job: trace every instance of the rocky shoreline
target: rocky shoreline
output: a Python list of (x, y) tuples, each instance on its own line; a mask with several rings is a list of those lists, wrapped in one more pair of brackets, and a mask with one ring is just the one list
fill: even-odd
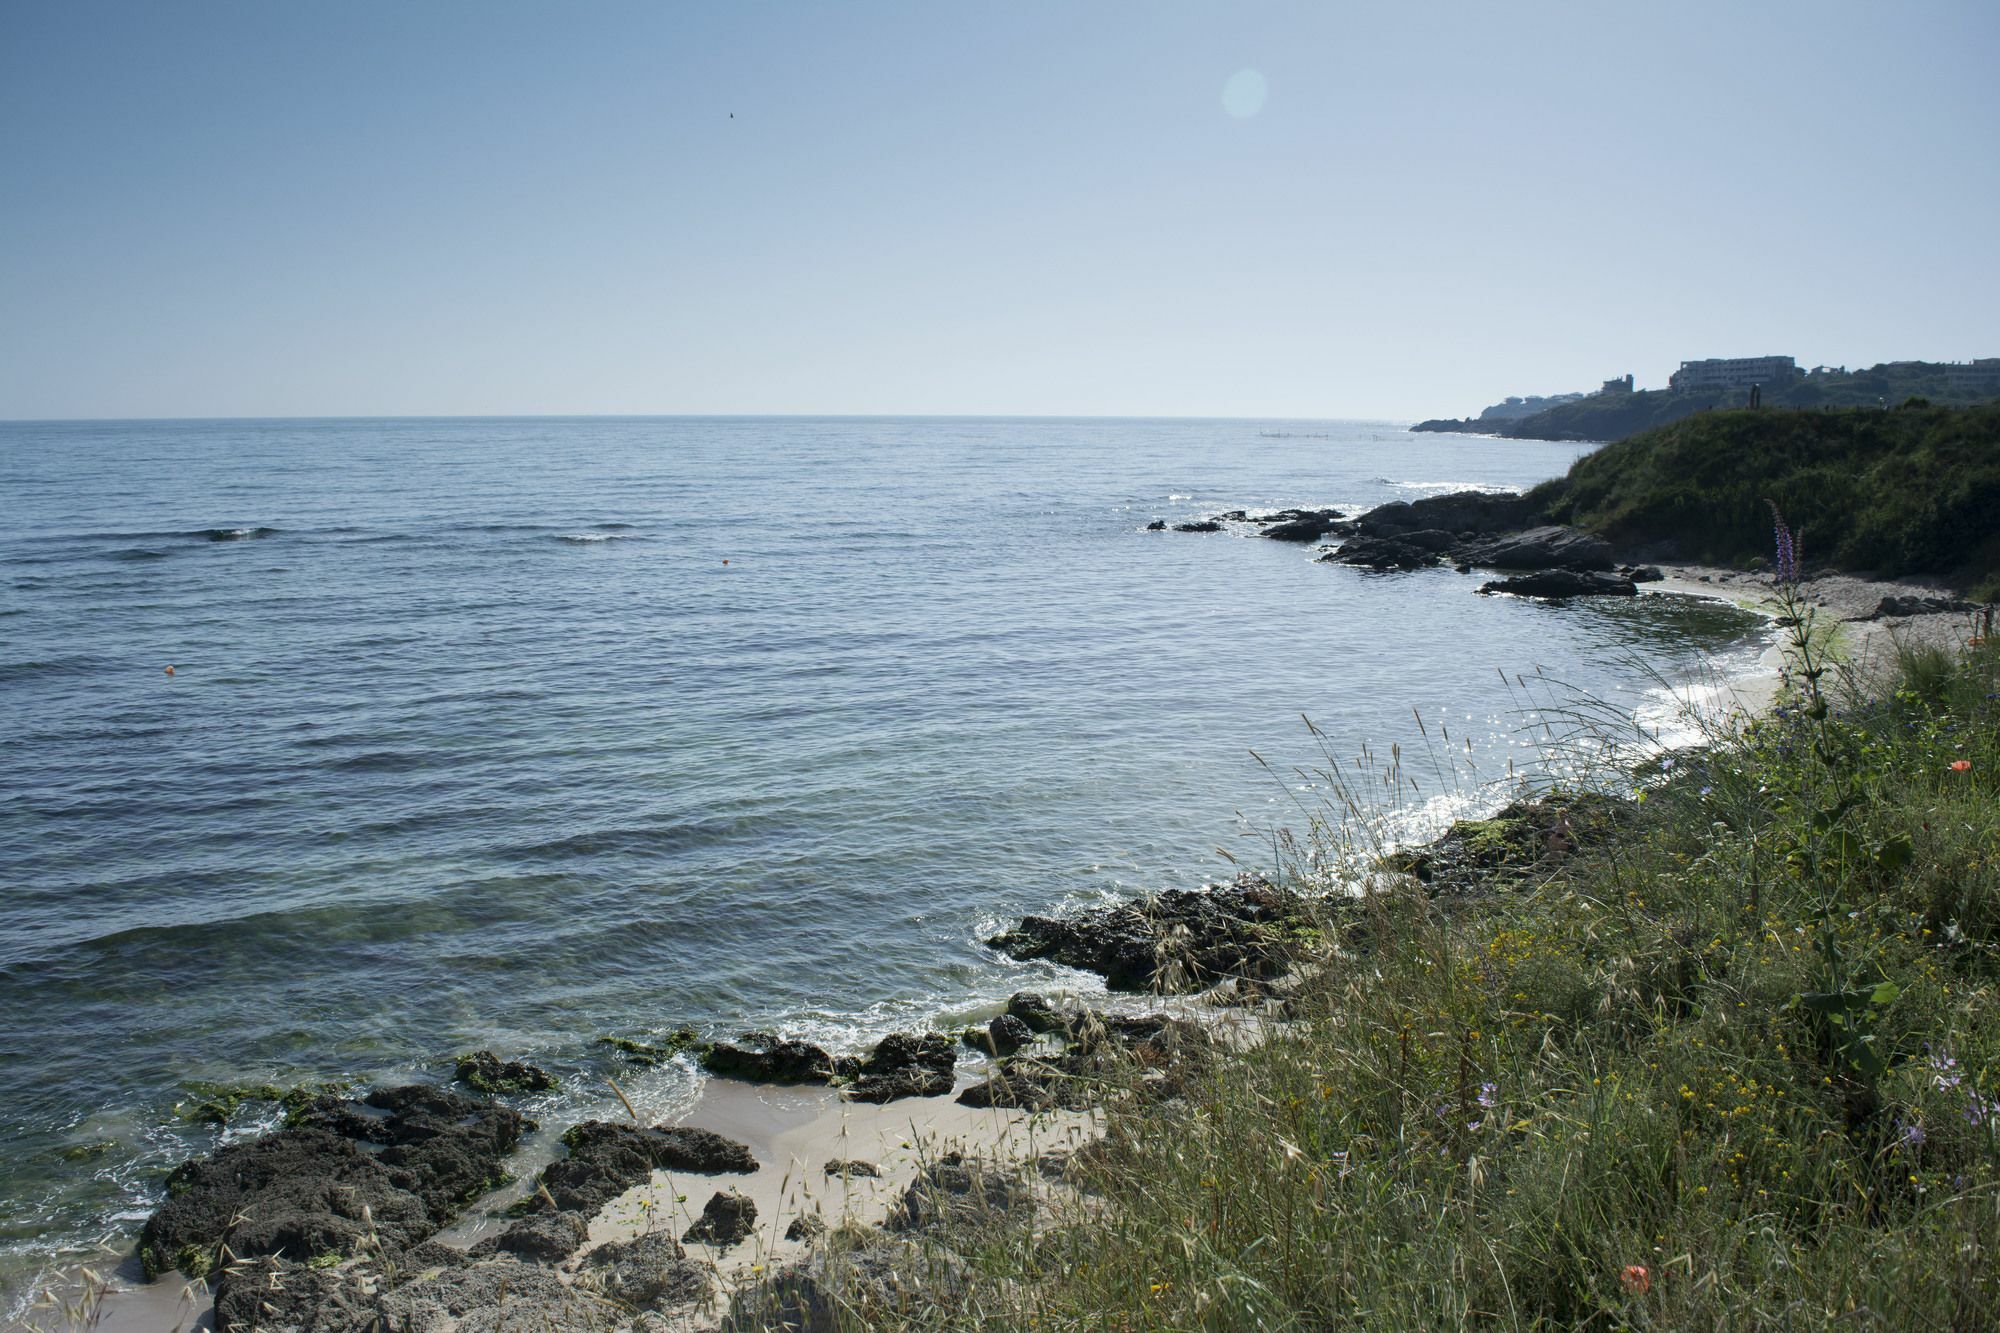
[[(138, 1240), (137, 1263), (151, 1286), (104, 1297), (97, 1327), (193, 1326), (222, 1330), (831, 1328), (830, 1312), (855, 1285), (892, 1304), (913, 1270), (947, 1293), (955, 1280), (949, 1253), (918, 1244), (932, 1228), (979, 1211), (1030, 1212), (1040, 1194), (1085, 1183), (1066, 1163), (1083, 1160), (1106, 1097), (1164, 1098), (1286, 1012), (1305, 944), (1336, 936), (1364, 943), (1369, 923), (1355, 900), (1310, 898), (1250, 874), (1232, 882), (1056, 917), (1029, 916), (986, 942), (998, 953), (1096, 973), (1110, 992), (1155, 997), (1142, 1013), (1021, 992), (987, 1022), (958, 1032), (892, 1033), (864, 1055), (840, 1055), (781, 1033), (753, 1032), (711, 1043), (686, 1030), (660, 1045), (605, 1039), (633, 1064), (689, 1059), (711, 1074), (696, 1112), (680, 1124), (646, 1125), (611, 1082), (629, 1116), (570, 1125), (557, 1155), (503, 1211), (491, 1205), (532, 1122), (513, 1101), (556, 1084), (544, 1070), (482, 1050), (456, 1059), (456, 1087), (422, 1084), (367, 1090), (210, 1089), (188, 1115), (223, 1123), (245, 1097), (279, 1102), (284, 1126), (180, 1165)], [(1640, 583), (1760, 604), (1768, 581), (1735, 572), (1618, 564), (1609, 543), (1573, 529), (1533, 524), (1523, 497), (1464, 492), (1380, 507), (1353, 519), (1333, 509), (1228, 512), (1177, 527), (1186, 532), (1252, 531), (1269, 540), (1329, 546), (1317, 559), (1383, 572), (1448, 565), (1503, 573), (1478, 591), (1545, 598), (1635, 594)], [(1382, 871), (1441, 902), (1537, 871), (1616, 830), (1619, 804), (1590, 796), (1520, 802), (1385, 860)], [(1845, 578), (1815, 582), (1811, 593), (1842, 622), (1942, 639), (1956, 632), (1967, 608), (1939, 589)], [(821, 1242), (831, 1226), (843, 1239), (836, 1252)]]

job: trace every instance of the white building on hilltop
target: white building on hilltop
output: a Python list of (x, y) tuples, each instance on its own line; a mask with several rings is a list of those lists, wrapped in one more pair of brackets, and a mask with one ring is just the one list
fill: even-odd
[(1776, 386), (1791, 383), (1802, 376), (1792, 356), (1768, 356), (1752, 358), (1711, 359), (1681, 362), (1679, 370), (1669, 377), (1669, 386), (1675, 392), (1721, 389), (1746, 388), (1753, 385)]

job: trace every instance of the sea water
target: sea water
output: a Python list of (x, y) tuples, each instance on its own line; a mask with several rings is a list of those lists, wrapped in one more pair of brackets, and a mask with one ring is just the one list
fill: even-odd
[[(1755, 661), (1761, 626), (1728, 606), (1658, 596), (1551, 604), (1475, 594), (1479, 579), (1443, 569), (1388, 575), (1314, 562), (1312, 549), (1254, 537), (1145, 531), (1227, 509), (1371, 505), (1467, 487), (1520, 488), (1560, 473), (1589, 446), (1410, 434), (1392, 423), (1114, 420), (581, 418), (0, 424), (0, 1242), (9, 1274), (99, 1239), (118, 1245), (156, 1204), (164, 1170), (219, 1138), (175, 1114), (191, 1082), (439, 1077), (454, 1052), (485, 1046), (569, 1076), (533, 1108), (552, 1132), (605, 1098), (606, 1038), (774, 1027), (849, 1051), (888, 1031), (966, 1020), (1022, 986), (1090, 988), (1089, 977), (997, 958), (980, 941), (1020, 914), (1210, 880), (1270, 861), (1274, 829), (1302, 830), (1323, 792), (1309, 716), (1334, 754), (1415, 755), (1395, 802), (1436, 820), (1499, 797), (1486, 783), (1532, 757), (1522, 691), (1530, 672), (1661, 720), (1664, 690), (1703, 659), (1728, 671)], [(617, 1075), (648, 1115), (685, 1108), (699, 1076), (675, 1063)]]

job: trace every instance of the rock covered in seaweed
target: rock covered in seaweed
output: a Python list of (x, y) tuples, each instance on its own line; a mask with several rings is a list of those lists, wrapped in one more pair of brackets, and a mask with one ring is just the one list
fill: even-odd
[(315, 1260), (369, 1253), (392, 1255), (425, 1239), (455, 1217), (464, 1204), (503, 1179), (502, 1161), (533, 1123), (511, 1109), (439, 1088), (419, 1085), (374, 1092), (358, 1103), (325, 1096), (299, 1112), (294, 1126), (185, 1162), (167, 1178), (168, 1197), (140, 1233), (140, 1258), (149, 1277), (177, 1267), (192, 1278), (207, 1274), (224, 1246), (238, 1260), (278, 1254)]
[(540, 1178), (541, 1190), (530, 1196), (531, 1203), (545, 1194), (556, 1210), (575, 1211), (593, 1217), (604, 1205), (635, 1186), (647, 1181), (655, 1169), (702, 1173), (748, 1173), (756, 1171), (756, 1161), (746, 1146), (705, 1130), (686, 1126), (646, 1128), (600, 1121), (586, 1121), (570, 1128), (562, 1137), (569, 1155), (545, 1167)]
[(1505, 594), (1555, 600), (1583, 596), (1636, 596), (1637, 588), (1633, 580), (1611, 573), (1577, 571), (1564, 569), (1550, 569), (1489, 582), (1478, 589), (1481, 594)]
[(503, 1061), (491, 1051), (482, 1049), (458, 1057), (455, 1063), (455, 1078), (478, 1091), (492, 1095), (551, 1090), (559, 1086), (556, 1077), (537, 1067), (517, 1061)]
[(816, 1045), (761, 1031), (747, 1034), (735, 1043), (717, 1043), (703, 1052), (702, 1063), (711, 1073), (750, 1082), (785, 1084), (809, 1084), (830, 1082), (836, 1074), (836, 1061), (827, 1051)]
[(838, 1067), (842, 1076), (852, 1080), (843, 1092), (848, 1099), (878, 1103), (914, 1096), (935, 1096), (947, 1093), (953, 1088), (956, 1053), (951, 1039), (941, 1034), (892, 1034), (881, 1041), (866, 1059), (841, 1061)]
[(719, 1191), (712, 1195), (699, 1217), (683, 1236), (684, 1241), (705, 1243), (721, 1249), (732, 1248), (754, 1232), (758, 1209), (752, 1199), (734, 1191)]

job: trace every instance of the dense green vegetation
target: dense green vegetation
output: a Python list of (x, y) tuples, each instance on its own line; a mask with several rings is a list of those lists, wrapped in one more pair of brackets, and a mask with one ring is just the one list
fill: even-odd
[(1809, 616), (1793, 648), (1795, 690), (1771, 718), (1624, 775), (1615, 830), (1496, 857), (1451, 892), (1401, 881), (1332, 916), (1289, 1023), (1257, 1047), (1221, 1058), (1179, 1096), (1116, 1106), (1077, 1202), (960, 1237), (972, 1288), (923, 1314), (922, 1326), (1088, 1329), (1995, 1327), (2000, 1307), (2000, 651), (1981, 641), (1960, 655), (1910, 650), (1885, 698), (1840, 691), (1811, 644)]
[[(1663, 390), (1591, 395), (1517, 420), (1497, 422), (1426, 422), (1416, 429), (1470, 429), (1514, 438), (1613, 442), (1702, 412), (1749, 406), (1748, 389), (1679, 393)], [(1761, 402), (1765, 408), (1889, 407), (1916, 396), (1940, 405), (1968, 405), (1995, 400), (1992, 381), (1981, 387), (1953, 383), (1945, 366), (1937, 363), (1905, 362), (1884, 364), (1858, 371), (1817, 369), (1789, 385), (1765, 386)]]
[(2000, 562), (2000, 405), (1954, 408), (1911, 405), (1888, 411), (1857, 409), (1822, 411), (1735, 410), (1706, 413), (1611, 444), (1578, 461), (1567, 475), (1533, 492), (1551, 519), (1589, 528), (1630, 549), (1655, 544), (1680, 557), (1737, 564), (1770, 554), (1770, 500), (1779, 504), (1801, 538), (1807, 560), (1840, 569), (1895, 574), (1925, 573), (1958, 578), (1990, 599)]

